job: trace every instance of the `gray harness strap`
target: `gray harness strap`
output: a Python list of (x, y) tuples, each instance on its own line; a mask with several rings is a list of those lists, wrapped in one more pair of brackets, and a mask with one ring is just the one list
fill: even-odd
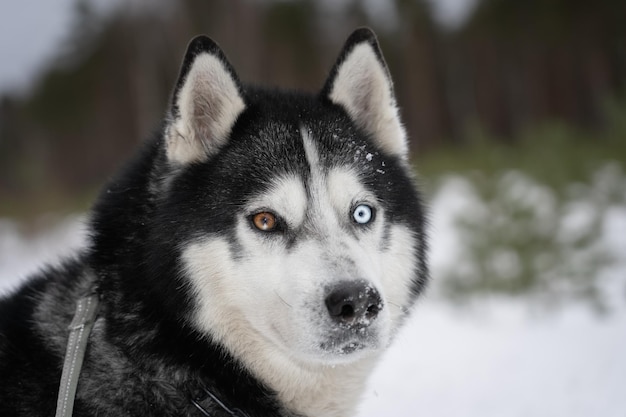
[(56, 417), (71, 417), (73, 412), (74, 403), (78, 382), (78, 380), (84, 357), (90, 332), (93, 326), (98, 309), (99, 300), (98, 295), (94, 294), (89, 296), (79, 299), (77, 305), (74, 317), (69, 327), (70, 332), (66, 352), (62, 373), (57, 401)]
[[(97, 293), (78, 299), (74, 317), (68, 329), (70, 330), (57, 401), (57, 407), (55, 417), (72, 417), (79, 376), (87, 347), (89, 335), (92, 329), (98, 312), (99, 298)], [(206, 410), (216, 404), (229, 415), (235, 417), (247, 417), (246, 413), (236, 408), (230, 409), (211, 392), (203, 387), (202, 390), (205, 395), (190, 398), (192, 403), (201, 414), (208, 417), (213, 416)]]

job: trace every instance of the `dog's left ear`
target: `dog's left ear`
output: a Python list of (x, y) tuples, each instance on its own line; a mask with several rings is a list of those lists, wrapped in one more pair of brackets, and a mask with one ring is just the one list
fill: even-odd
[(334, 103), (343, 107), (355, 123), (375, 140), (385, 152), (405, 159), (409, 158), (406, 134), (399, 117), (391, 78), (375, 35), (369, 28), (361, 28), (354, 31), (347, 40), (337, 60), (321, 93)]
[(241, 84), (234, 70), (217, 44), (206, 36), (198, 36), (191, 41), (187, 49), (173, 95), (166, 134), (166, 144), (168, 161), (181, 165), (193, 162), (201, 162), (217, 152), (228, 140), (234, 123), (245, 108)]

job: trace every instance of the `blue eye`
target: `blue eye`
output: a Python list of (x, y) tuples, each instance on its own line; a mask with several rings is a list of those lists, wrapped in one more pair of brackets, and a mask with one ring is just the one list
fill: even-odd
[(365, 224), (369, 223), (372, 219), (373, 215), (373, 209), (368, 205), (364, 204), (360, 204), (354, 209), (353, 214), (353, 218), (356, 223), (361, 224)]

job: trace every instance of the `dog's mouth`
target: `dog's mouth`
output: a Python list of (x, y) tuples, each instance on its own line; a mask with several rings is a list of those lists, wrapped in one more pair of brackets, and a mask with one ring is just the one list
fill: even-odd
[(369, 346), (367, 344), (359, 342), (350, 342), (343, 344), (339, 344), (330, 342), (328, 343), (322, 343), (320, 346), (321, 350), (326, 352), (332, 355), (348, 355), (364, 350)]
[(367, 345), (360, 343), (356, 342), (352, 342), (345, 345), (341, 348), (339, 352), (342, 354), (350, 354), (357, 351), (364, 349)]
[(370, 331), (360, 332), (347, 331), (333, 336), (319, 345), (321, 350), (331, 355), (338, 355), (338, 356), (355, 354), (355, 353), (370, 349), (375, 349), (378, 345), (376, 335)]

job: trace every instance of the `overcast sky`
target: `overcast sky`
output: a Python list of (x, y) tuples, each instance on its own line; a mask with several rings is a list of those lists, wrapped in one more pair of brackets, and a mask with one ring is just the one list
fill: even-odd
[(21, 0), (17, 1), (0, 1), (0, 90), (23, 87), (30, 80), (46, 60), (50, 58), (61, 41), (70, 25), (72, 6), (73, 0)]
[[(5, 0), (0, 2), (0, 91), (9, 90), (16, 90), (26, 87), (37, 73), (54, 54), (60, 45), (67, 37), (73, 15), (73, 6), (76, 0)], [(444, 24), (448, 26), (454, 26), (465, 17), (476, 0), (428, 0), (433, 4), (436, 17)], [(367, 0), (376, 10), (388, 0)], [(105, 3), (109, 6), (118, 2), (109, 0), (93, 0), (102, 7)]]

